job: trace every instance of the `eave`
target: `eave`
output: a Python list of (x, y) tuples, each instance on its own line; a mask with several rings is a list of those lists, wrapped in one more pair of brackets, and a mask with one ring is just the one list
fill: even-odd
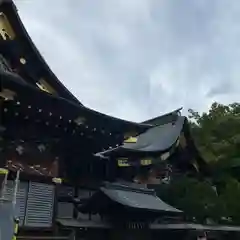
[[(34, 86), (37, 87), (37, 83), (43, 78), (47, 85), (61, 97), (80, 105), (82, 105), (79, 101), (62, 83), (51, 70), (50, 68), (43, 58), (31, 39), (26, 30), (17, 12), (17, 9), (15, 5), (12, 0), (2, 0), (0, 3), (0, 13), (4, 14), (7, 20), (10, 25), (12, 32), (14, 32), (14, 36), (10, 40), (2, 41), (4, 52), (1, 54), (7, 54), (11, 60), (16, 62), (17, 58), (19, 62), (18, 68), (22, 68), (22, 72), (27, 71), (31, 76), (31, 74), (35, 77), (32, 79), (27, 81)], [(8, 49), (10, 49), (10, 45), (12, 49), (14, 45), (16, 48), (12, 56), (8, 55)], [(36, 69), (38, 69), (39, 74), (36, 74)], [(42, 75), (41, 77), (40, 72)], [(23, 59), (23, 61), (20, 60)]]

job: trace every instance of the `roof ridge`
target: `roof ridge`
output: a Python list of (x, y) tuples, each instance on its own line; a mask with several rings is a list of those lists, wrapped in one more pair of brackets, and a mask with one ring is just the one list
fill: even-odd
[(134, 192), (146, 194), (152, 195), (156, 195), (155, 191), (154, 189), (150, 189), (145, 187), (142, 187), (142, 185), (137, 186), (137, 184), (133, 185), (135, 186), (129, 185), (133, 183), (130, 182), (130, 183), (125, 182), (127, 183), (105, 183), (105, 186), (101, 188), (115, 190), (119, 190), (128, 191)]

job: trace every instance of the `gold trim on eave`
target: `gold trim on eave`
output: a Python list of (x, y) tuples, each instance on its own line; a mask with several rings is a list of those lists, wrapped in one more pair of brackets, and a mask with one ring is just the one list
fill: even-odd
[(8, 18), (6, 16), (3, 12), (0, 12), (0, 34), (4, 40), (8, 40), (8, 38), (12, 40), (14, 39), (16, 35), (10, 23), (9, 22)]
[(6, 100), (14, 100), (14, 97), (17, 95), (16, 92), (13, 91), (9, 89), (2, 89), (2, 91), (0, 93), (0, 97), (4, 98)]
[(137, 141), (137, 137), (130, 137), (123, 142), (125, 143), (136, 143)]
[(162, 154), (160, 157), (162, 161), (164, 161), (168, 159), (170, 155), (170, 152), (165, 152), (167, 153)]
[(46, 92), (50, 94), (55, 94), (55, 95), (57, 94), (55, 90), (45, 79), (41, 78), (36, 84), (41, 90)]

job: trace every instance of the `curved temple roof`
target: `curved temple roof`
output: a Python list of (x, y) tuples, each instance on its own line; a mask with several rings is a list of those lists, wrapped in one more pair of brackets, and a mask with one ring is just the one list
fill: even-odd
[(160, 212), (158, 213), (164, 212), (170, 215), (182, 215), (183, 213), (182, 211), (175, 208), (164, 202), (159, 198), (156, 195), (154, 190), (143, 188), (130, 187), (128, 186), (115, 183), (111, 183), (113, 184), (108, 184), (100, 189), (100, 191), (96, 193), (84, 204), (78, 209), (82, 212), (95, 211), (95, 212), (100, 211), (107, 211), (103, 208), (109, 207), (105, 205), (106, 198), (112, 202), (117, 203), (121, 207), (127, 207), (131, 209), (150, 211), (155, 212)]
[(186, 117), (181, 116), (177, 116), (176, 122), (172, 123), (172, 122), (162, 125), (156, 126), (147, 130), (147, 131), (141, 134), (137, 137), (137, 139), (136, 143), (126, 143), (116, 148), (96, 154), (98, 155), (107, 157), (108, 156), (122, 153), (123, 155), (131, 153), (143, 153), (163, 152), (169, 149), (175, 144), (179, 137), (183, 129), (185, 121), (186, 121)]
[[(49, 113), (56, 114), (74, 122), (78, 117), (82, 117), (85, 119), (84, 124), (90, 124), (88, 125), (97, 128), (101, 126), (100, 130), (101, 129), (108, 129), (112, 134), (117, 133), (122, 134), (133, 131), (139, 134), (139, 133), (143, 132), (152, 127), (152, 125), (132, 122), (123, 120), (116, 118), (100, 113), (68, 100), (49, 94), (38, 89), (24, 82), (18, 75), (10, 73), (5, 73), (0, 70), (0, 83), (1, 87), (0, 92), (0, 97), (4, 98), (3, 95), (4, 91), (10, 91), (13, 95), (11, 101), (8, 101), (11, 99), (6, 99), (6, 104), (14, 105), (19, 101), (21, 105), (25, 105), (25, 109), (28, 109), (29, 114), (34, 111), (34, 107), (36, 112), (41, 108), (48, 115)], [(28, 108), (29, 104), (33, 107)]]
[(101, 191), (113, 201), (114, 201), (124, 206), (127, 206), (133, 208), (151, 210), (159, 211), (163, 211), (177, 213), (183, 212), (175, 208), (164, 202), (154, 194), (127, 190), (128, 189), (110, 189), (102, 186)]
[[(2, 0), (0, 3), (0, 58), (1, 54), (8, 60), (14, 63), (17, 70), (15, 68), (17, 74), (11, 73), (4, 71), (1, 74), (4, 89), (9, 88), (13, 91), (17, 91), (18, 96), (26, 93), (30, 90), (30, 94), (29, 96), (25, 95), (25, 98), (29, 97), (32, 93), (39, 96), (38, 102), (40, 103), (45, 97), (49, 102), (51, 98), (57, 103), (62, 105), (62, 114), (64, 114), (64, 105), (72, 106), (68, 109), (65, 109), (66, 112), (73, 108), (80, 113), (84, 113), (84, 118), (91, 118), (98, 117), (97, 125), (103, 125), (107, 126), (109, 124), (110, 128), (122, 133), (123, 134), (131, 133), (131, 135), (135, 135), (148, 129), (154, 125), (146, 123), (137, 123), (120, 119), (110, 116), (101, 113), (85, 107), (71, 94), (57, 78), (50, 69), (36, 48), (23, 25), (12, 0)], [(8, 39), (4, 37), (7, 32)], [(46, 107), (46, 104), (41, 103), (42, 104)], [(7, 29), (3, 29), (4, 26)], [(35, 96), (33, 99), (37, 99)]]
[(21, 74), (25, 75), (25, 74), (29, 75), (28, 82), (36, 87), (40, 84), (44, 84), (54, 92), (61, 97), (65, 98), (78, 104), (81, 104), (77, 98), (62, 84), (51, 70), (39, 52), (29, 36), (17, 12), (16, 6), (14, 4), (12, 0), (0, 0), (0, 40), (1, 38), (5, 41), (0, 41), (0, 53), (7, 57), (10, 61), (15, 63), (20, 70), (21, 68)]

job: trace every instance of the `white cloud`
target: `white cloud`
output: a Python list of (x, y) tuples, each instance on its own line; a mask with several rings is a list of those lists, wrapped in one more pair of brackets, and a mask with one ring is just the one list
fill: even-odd
[(59, 78), (78, 98), (85, 105), (105, 113), (130, 120), (140, 121), (183, 106), (186, 110), (190, 107), (200, 111), (206, 110), (214, 100), (226, 103), (240, 100), (239, 94), (240, 88), (239, 80), (240, 71), (238, 65), (240, 58), (240, 2), (236, 0), (227, 1), (221, 0), (178, 0), (105, 0), (101, 1), (93, 0), (43, 0), (27, 1), (15, 0), (20, 15), (30, 35), (40, 51), (54, 72)]

